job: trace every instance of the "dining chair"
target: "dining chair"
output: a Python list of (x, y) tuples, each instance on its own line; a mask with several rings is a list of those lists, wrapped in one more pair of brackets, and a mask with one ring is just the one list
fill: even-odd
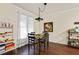
[(44, 32), (42, 33), (43, 35), (43, 39), (42, 37), (41, 43), (45, 44), (44, 45), (44, 52), (47, 48), (48, 50), (49, 44), (49, 36), (48, 32)]
[(30, 49), (31, 49), (33, 45), (34, 50), (34, 54), (35, 52), (35, 35), (34, 37), (35, 33), (28, 33), (28, 55), (30, 53)]

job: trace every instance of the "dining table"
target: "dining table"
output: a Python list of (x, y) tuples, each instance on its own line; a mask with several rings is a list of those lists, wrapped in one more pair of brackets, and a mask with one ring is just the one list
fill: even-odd
[[(32, 45), (34, 46), (34, 55), (35, 53), (36, 48), (39, 56), (41, 52), (41, 50), (42, 44), (44, 44), (43, 48), (44, 46), (44, 51), (46, 46), (45, 42), (46, 44), (46, 39), (44, 39), (44, 34), (42, 33), (38, 34), (28, 36), (28, 45), (30, 40), (29, 39), (30, 37), (32, 41), (33, 38), (34, 41)], [(28, 46), (28, 52), (30, 52), (29, 45)], [(37, 44), (37, 48), (36, 46)], [(41, 42), (42, 42), (43, 43), (41, 43)]]

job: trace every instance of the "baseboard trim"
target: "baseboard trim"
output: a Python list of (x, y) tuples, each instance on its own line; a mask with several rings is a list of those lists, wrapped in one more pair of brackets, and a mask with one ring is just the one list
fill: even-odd
[(54, 43), (55, 44), (63, 45), (64, 46), (69, 46), (67, 44), (63, 44), (54, 42), (50, 42), (50, 44)]

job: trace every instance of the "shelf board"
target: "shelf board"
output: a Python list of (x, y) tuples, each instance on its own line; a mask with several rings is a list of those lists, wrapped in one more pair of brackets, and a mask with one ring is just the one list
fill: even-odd
[(1, 53), (0, 54), (2, 54), (6, 53), (15, 49), (16, 48), (11, 48), (13, 49), (10, 49)]
[(0, 45), (6, 44), (5, 45), (10, 43), (14, 43), (14, 41), (9, 41), (11, 42), (0, 43)]
[(6, 42), (6, 44), (13, 43), (15, 42), (13, 41), (9, 41), (11, 42)]
[(0, 36), (11, 36), (12, 38), (13, 34), (14, 33), (9, 33), (11, 34), (0, 34)]
[(79, 34), (79, 32), (68, 32), (71, 33), (75, 33)]
[(14, 27), (0, 27), (1, 28), (8, 28), (12, 29)]
[(11, 48), (13, 49), (10, 49), (6, 51), (5, 52), (5, 53), (11, 51), (15, 49), (16, 48)]
[(79, 38), (68, 38), (71, 39), (78, 39), (79, 41)]
[(0, 45), (7, 44), (5, 43), (0, 43)]

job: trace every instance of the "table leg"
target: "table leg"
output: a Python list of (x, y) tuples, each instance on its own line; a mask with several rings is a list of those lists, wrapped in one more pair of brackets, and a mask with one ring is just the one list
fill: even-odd
[(39, 56), (40, 54), (40, 39), (38, 39), (39, 43)]

